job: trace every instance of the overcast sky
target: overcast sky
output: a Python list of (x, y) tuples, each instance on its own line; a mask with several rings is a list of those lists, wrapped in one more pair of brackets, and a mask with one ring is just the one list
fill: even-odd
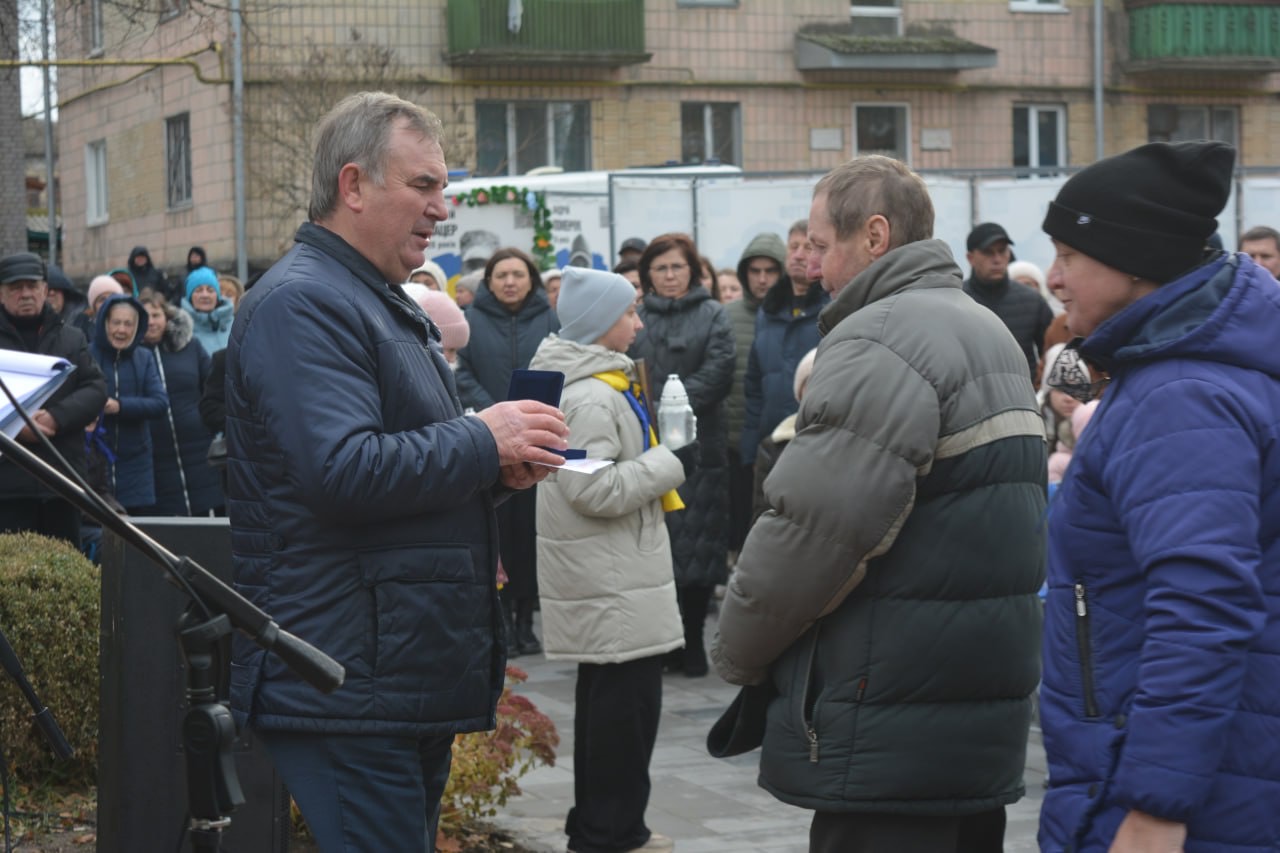
[[(21, 69), (22, 110), (23, 116), (29, 116), (41, 111), (43, 107), (43, 91), (42, 70), (38, 68), (29, 68), (25, 67)], [(54, 91), (54, 100), (56, 105), (56, 91)]]

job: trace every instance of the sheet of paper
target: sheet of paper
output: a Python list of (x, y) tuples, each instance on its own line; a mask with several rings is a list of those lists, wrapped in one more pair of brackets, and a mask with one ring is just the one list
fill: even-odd
[[(29, 413), (39, 408), (71, 374), (75, 368), (63, 358), (4, 350), (0, 350), (0, 378), (11, 393)], [(0, 430), (11, 437), (15, 437), (25, 425), (20, 416), (4, 395), (0, 393)]]
[(566, 460), (565, 464), (558, 466), (546, 466), (562, 470), (585, 474), (590, 474), (615, 463), (611, 460), (586, 458), (582, 459)]

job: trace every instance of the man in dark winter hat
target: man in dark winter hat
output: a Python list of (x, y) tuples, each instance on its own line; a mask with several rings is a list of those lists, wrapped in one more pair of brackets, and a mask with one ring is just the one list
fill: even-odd
[(1012, 282), (1008, 275), (1008, 266), (1012, 259), (1012, 241), (1003, 226), (988, 221), (974, 227), (966, 240), (966, 256), (971, 268), (971, 276), (964, 282), (963, 289), (980, 304), (996, 313), (1009, 329), (1026, 357), (1033, 382), (1037, 380), (1036, 367), (1040, 359), (1046, 332), (1053, 320), (1053, 313), (1047, 302), (1036, 292)]
[(135, 287), (135, 295), (143, 289), (149, 289), (164, 296), (171, 301), (175, 294), (163, 272), (155, 266), (146, 246), (140, 245), (134, 247), (130, 254), (127, 266)]
[[(80, 331), (65, 322), (47, 301), (46, 269), (42, 260), (32, 253), (17, 253), (0, 258), (0, 349), (63, 357), (76, 367), (68, 380), (31, 416), (36, 425), (82, 477), (85, 473), (84, 428), (96, 418), (107, 398), (104, 377), (90, 354), (85, 337)], [(80, 510), (43, 487), (26, 472), (7, 459), (0, 459), (0, 533), (29, 530), (70, 541), (77, 549), (80, 545)], [(45, 461), (57, 465), (37, 437), (26, 426), (16, 437)]]
[(86, 295), (74, 286), (59, 266), (50, 263), (47, 269), (46, 278), (48, 286), (47, 303), (65, 320), (71, 320), (78, 315), (82, 314), (87, 303)]
[(638, 262), (647, 245), (646, 241), (637, 237), (633, 237), (625, 239), (619, 248), (618, 254), (620, 262), (630, 261), (634, 263)]
[(1273, 277), (1246, 255), (1206, 248), (1231, 191), (1235, 151), (1219, 142), (1152, 143), (1100, 161), (1071, 177), (1050, 205), (1043, 224), (1057, 251), (1047, 284), (1062, 301), (1081, 356), (1105, 367), (1112, 379), (1057, 492), (1049, 519), (1049, 557), (1041, 717), (1052, 784), (1041, 810), (1040, 846), (1045, 851), (1266, 850), (1280, 838), (1280, 739), (1280, 484), (1280, 354), (1274, 332), (1280, 325), (1280, 292)]

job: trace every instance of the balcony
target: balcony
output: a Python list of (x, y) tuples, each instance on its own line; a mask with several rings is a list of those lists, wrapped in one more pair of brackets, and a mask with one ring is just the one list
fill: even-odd
[(1129, 59), (1124, 70), (1131, 72), (1201, 71), (1266, 74), (1280, 69), (1280, 7), (1267, 0), (1262, 2), (1204, 3), (1163, 2), (1156, 0), (1130, 0), (1126, 3), (1129, 19)]
[[(811, 23), (802, 27), (795, 35), (795, 67), (802, 72), (819, 71), (918, 71), (951, 72), (995, 66), (997, 62), (997, 50), (956, 37), (953, 33), (925, 28), (908, 28), (906, 35), (882, 35), (864, 34), (848, 24), (825, 24)], [(895, 30), (900, 23), (893, 21)]]
[(647, 62), (652, 54), (645, 53), (644, 0), (523, 0), (523, 10), (513, 14), (510, 0), (448, 0), (448, 62), (453, 65), (586, 65), (616, 67)]

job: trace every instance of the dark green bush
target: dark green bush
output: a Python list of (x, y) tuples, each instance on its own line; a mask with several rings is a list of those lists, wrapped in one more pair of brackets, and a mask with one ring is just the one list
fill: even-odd
[(66, 542), (28, 533), (0, 535), (0, 625), (23, 664), (29, 681), (56, 718), (77, 754), (68, 762), (57, 762), (32, 720), (32, 709), (14, 680), (0, 673), (0, 745), (17, 780), (28, 785), (62, 784), (90, 786), (94, 782), (97, 758), (99, 662), (100, 579), (98, 569)]

